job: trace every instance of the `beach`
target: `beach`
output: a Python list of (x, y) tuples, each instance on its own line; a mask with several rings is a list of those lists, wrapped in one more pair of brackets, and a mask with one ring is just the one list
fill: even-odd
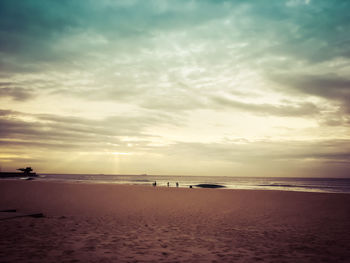
[(14, 209), (23, 215), (37, 213), (42, 213), (45, 217), (35, 218), (27, 216), (15, 217), (16, 213), (8, 213), (0, 212), (0, 262), (350, 262), (350, 195), (346, 194), (251, 190), (199, 189), (89, 183), (28, 181), (18, 180), (0, 180), (0, 210)]

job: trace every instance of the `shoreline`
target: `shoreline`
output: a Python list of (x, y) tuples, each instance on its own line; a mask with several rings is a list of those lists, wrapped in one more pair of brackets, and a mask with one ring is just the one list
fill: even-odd
[[(128, 183), (114, 181), (92, 180), (58, 179), (44, 179), (28, 177), (24, 177), (22, 178), (0, 178), (0, 182), (9, 181), (24, 181), (28, 180), (43, 183), (56, 183), (79, 184), (114, 185), (136, 186), (153, 187), (151, 181), (149, 184), (143, 183)], [(190, 189), (208, 189), (221, 190), (219, 191), (225, 190), (242, 191), (240, 190), (253, 191), (273, 191), (288, 192), (311, 193), (334, 194), (344, 194), (348, 195), (350, 192), (340, 191), (330, 191), (315, 189), (311, 190), (291, 189), (275, 189), (272, 187), (268, 189), (244, 188), (240, 188), (238, 185), (237, 188), (232, 188), (222, 185), (219, 187), (199, 187), (195, 185), (191, 188), (187, 185), (186, 187), (181, 185), (181, 183), (179, 187), (172, 186), (168, 187), (165, 183), (161, 184), (157, 184), (156, 188), (167, 188)]]

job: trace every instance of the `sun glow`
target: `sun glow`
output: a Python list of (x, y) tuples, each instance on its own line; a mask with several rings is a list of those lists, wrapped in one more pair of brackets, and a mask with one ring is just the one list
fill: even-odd
[(131, 153), (125, 152), (112, 152), (113, 155), (131, 155)]

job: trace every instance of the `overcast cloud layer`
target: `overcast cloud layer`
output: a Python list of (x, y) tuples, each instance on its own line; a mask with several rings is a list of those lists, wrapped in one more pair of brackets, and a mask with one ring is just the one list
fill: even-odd
[(26, 0), (20, 1), (2, 0), (0, 5), (0, 164), (3, 170), (13, 170), (21, 166), (31, 165), (39, 172), (94, 173), (132, 173), (255, 176), (312, 176), (345, 177), (350, 175), (350, 2), (346, 0), (332, 1), (322, 0), (228, 1), (134, 0), (116, 1)]

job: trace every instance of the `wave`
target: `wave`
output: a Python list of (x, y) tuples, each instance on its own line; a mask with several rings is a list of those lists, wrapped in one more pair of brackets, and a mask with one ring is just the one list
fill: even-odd
[(313, 185), (302, 185), (284, 184), (261, 184), (256, 186), (271, 187), (281, 187), (298, 188), (315, 189), (335, 189), (339, 187), (331, 186)]
[(140, 180), (137, 179), (135, 180), (130, 180), (133, 182), (152, 182), (150, 180), (144, 179), (145, 180), (139, 179)]
[(275, 187), (299, 187), (301, 186), (286, 184), (260, 184), (262, 185), (257, 185), (260, 186)]

